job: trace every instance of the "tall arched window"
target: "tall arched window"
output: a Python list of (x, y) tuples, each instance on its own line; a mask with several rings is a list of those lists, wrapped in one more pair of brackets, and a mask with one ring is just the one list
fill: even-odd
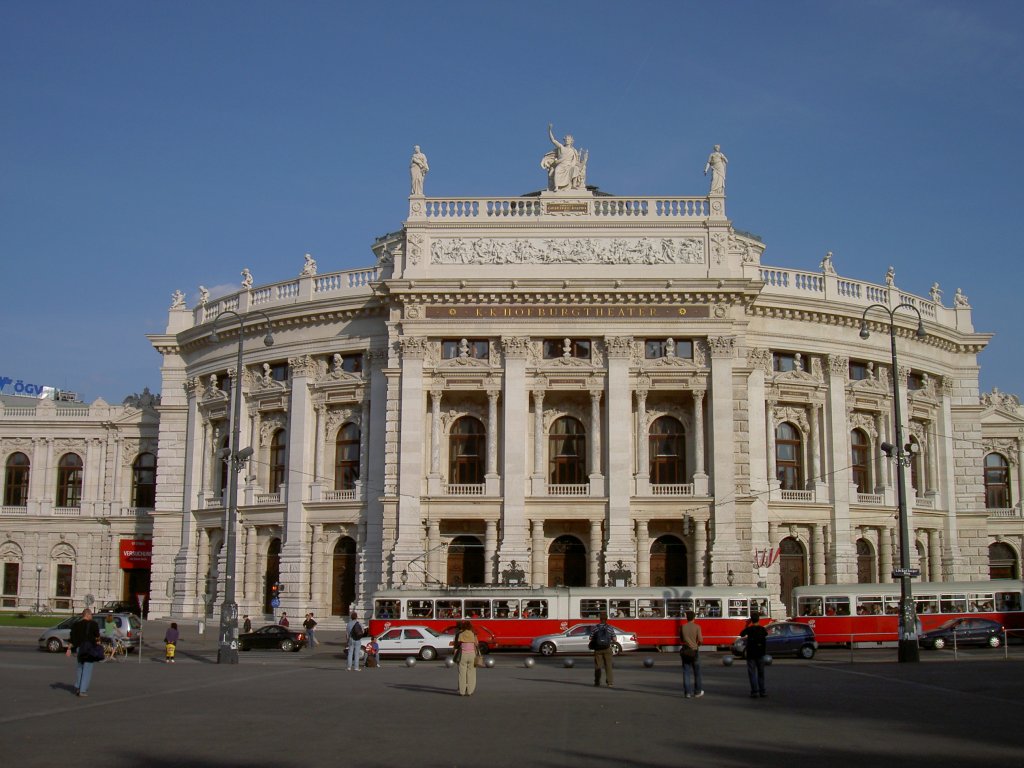
[(449, 438), (449, 482), (457, 484), (480, 484), (484, 482), (486, 447), (486, 434), (482, 422), (473, 417), (465, 416), (456, 420), (452, 426)]
[(269, 461), (269, 484), (268, 489), (270, 493), (276, 493), (280, 490), (280, 486), (286, 482), (287, 464), (287, 430), (279, 429), (274, 433), (271, 443)]
[(876, 573), (874, 552), (873, 548), (869, 542), (862, 537), (856, 541), (858, 583), (875, 583), (877, 580), (875, 575)]
[(989, 545), (989, 579), (1014, 579), (1019, 578), (1018, 560), (1015, 550), (1004, 542), (995, 542)]
[(858, 493), (872, 493), (872, 488), (870, 474), (870, 443), (867, 435), (862, 429), (854, 429), (851, 433), (851, 465), (852, 481), (856, 484)]
[(585, 452), (586, 448), (586, 436), (582, 423), (573, 417), (562, 417), (553, 422), (549, 435), (549, 480), (552, 485), (571, 484), (581, 484), (586, 482)]
[(914, 446), (910, 451), (911, 462), (910, 463), (910, 474), (911, 486), (922, 495), (925, 489), (920, 485), (922, 460), (921, 445), (915, 437), (910, 437), (907, 445)]
[(662, 416), (655, 420), (651, 426), (649, 436), (650, 482), (655, 485), (684, 483), (686, 478), (684, 428), (678, 419), (668, 416)]
[(154, 454), (146, 452), (140, 454), (133, 463), (133, 470), (132, 479), (133, 487), (132, 491), (133, 507), (151, 509), (155, 507), (156, 472), (156, 458)]
[(227, 497), (229, 478), (229, 462), (222, 457), (223, 452), (230, 447), (229, 436), (225, 436), (220, 443), (219, 450), (216, 455), (216, 461), (219, 465), (218, 473), (219, 481), (219, 489), (222, 496), (222, 504), (226, 507), (228, 502)]
[(77, 454), (69, 453), (62, 456), (58, 464), (56, 507), (80, 507), (81, 502), (83, 475), (83, 464), (81, 459)]
[(777, 476), (782, 490), (802, 490), (804, 486), (804, 476), (802, 462), (802, 441), (799, 431), (791, 424), (783, 421), (776, 429), (776, 464)]
[(360, 475), (360, 430), (354, 423), (346, 423), (338, 432), (335, 447), (335, 490), (353, 490)]
[(1010, 494), (1008, 463), (1002, 455), (997, 453), (990, 453), (985, 457), (984, 468), (984, 478), (986, 509), (1009, 509), (1012, 505)]
[(30, 461), (24, 453), (16, 452), (7, 458), (5, 472), (4, 499), (3, 506), (26, 507), (28, 498), (30, 467)]

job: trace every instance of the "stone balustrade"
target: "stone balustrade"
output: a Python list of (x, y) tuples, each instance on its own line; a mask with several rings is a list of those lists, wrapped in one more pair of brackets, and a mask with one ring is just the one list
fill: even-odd
[(483, 496), (485, 492), (485, 484), (456, 484), (450, 483), (445, 485), (445, 494), (452, 496)]
[(590, 496), (590, 484), (554, 484), (547, 486), (547, 495), (552, 496)]
[(650, 487), (651, 495), (658, 496), (694, 496), (694, 485), (692, 484), (652, 484)]
[(566, 196), (540, 198), (506, 197), (456, 198), (427, 198), (411, 200), (410, 218), (474, 220), (481, 221), (510, 218), (528, 218), (538, 220), (564, 220), (565, 216), (602, 218), (617, 217), (646, 220), (662, 220), (668, 218), (710, 218), (712, 209), (708, 197), (579, 197)]

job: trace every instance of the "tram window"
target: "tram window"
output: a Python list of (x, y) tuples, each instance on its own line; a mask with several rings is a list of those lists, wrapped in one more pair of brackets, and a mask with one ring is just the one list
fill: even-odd
[(437, 600), (437, 618), (442, 619), (458, 619), (462, 618), (462, 600)]
[(599, 619), (601, 612), (607, 612), (608, 607), (606, 599), (582, 599), (580, 602), (580, 617), (587, 619)]
[(972, 613), (977, 613), (992, 612), (994, 609), (994, 602), (992, 593), (969, 594), (969, 606)]
[(967, 612), (967, 603), (966, 596), (962, 594), (944, 594), (940, 596), (940, 609), (942, 613), (963, 613)]
[(694, 610), (694, 603), (693, 599), (687, 598), (682, 599), (671, 599), (667, 600), (667, 616), (670, 618), (681, 618), (685, 616), (686, 612)]
[(748, 607), (748, 600), (743, 598), (730, 598), (728, 602), (728, 617), (748, 617), (750, 613)]
[(1021, 593), (1017, 592), (1000, 592), (995, 594), (997, 610), (1002, 611), (1021, 611)]
[(800, 616), (818, 616), (822, 615), (822, 597), (807, 597), (801, 596), (798, 601), (798, 612)]
[(413, 618), (428, 619), (433, 618), (433, 600), (409, 600), (407, 604), (407, 614), (408, 618)]
[(400, 618), (400, 605), (398, 600), (375, 600), (375, 618), (380, 619), (385, 619)]
[(882, 598), (878, 595), (872, 595), (870, 596), (859, 596), (857, 599), (857, 611), (858, 615), (882, 615)]
[(499, 619), (506, 618), (519, 618), (519, 600), (493, 600), (494, 617)]
[(767, 598), (751, 599), (751, 614), (755, 612), (761, 617), (766, 617), (770, 615), (769, 606), (769, 602)]
[(844, 596), (825, 597), (825, 616), (846, 616), (850, 615), (850, 602), (848, 597)]
[(899, 615), (900, 597), (896, 596), (884, 596), (884, 613), (887, 615)]
[(638, 616), (641, 618), (663, 618), (665, 614), (665, 601), (658, 599), (641, 599), (637, 601), (638, 605)]
[(698, 599), (696, 602), (696, 616), (706, 618), (721, 617), (722, 613), (721, 599)]
[(490, 611), (490, 601), (485, 599), (483, 600), (473, 600), (467, 599), (465, 602), (465, 611), (468, 618), (475, 619), (487, 619), (491, 618)]
[(523, 618), (547, 618), (548, 614), (548, 600), (525, 600), (523, 603)]
[(612, 599), (610, 601), (609, 618), (634, 618), (636, 613), (634, 600), (629, 599)]
[(929, 614), (938, 612), (938, 605), (936, 596), (932, 595), (920, 595), (915, 598), (916, 606), (916, 610), (918, 614)]

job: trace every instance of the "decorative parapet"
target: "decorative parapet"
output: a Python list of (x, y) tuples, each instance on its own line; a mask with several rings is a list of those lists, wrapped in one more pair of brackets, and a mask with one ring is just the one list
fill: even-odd
[(724, 212), (713, 212), (709, 197), (611, 197), (574, 196), (562, 194), (556, 197), (491, 197), (421, 198), (411, 201), (409, 219), (414, 220), (429, 220), (440, 219), (477, 222), (516, 219), (528, 219), (536, 221), (559, 221), (591, 218), (599, 220), (617, 218), (636, 220), (659, 221), (684, 218), (689, 220), (724, 219)]

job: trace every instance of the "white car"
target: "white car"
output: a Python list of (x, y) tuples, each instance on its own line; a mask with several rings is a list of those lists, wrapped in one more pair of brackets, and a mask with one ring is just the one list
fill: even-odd
[[(559, 653), (585, 653), (589, 651), (590, 636), (597, 624), (593, 623), (575, 625), (561, 633), (545, 635), (534, 638), (531, 643), (531, 652), (549, 656)], [(615, 640), (612, 645), (613, 655), (626, 651), (634, 651), (638, 649), (639, 645), (635, 634), (609, 624), (615, 635)]]
[[(453, 634), (442, 634), (426, 626), (418, 625), (392, 627), (377, 637), (380, 656), (390, 655), (416, 656), (424, 660), (431, 660), (441, 655), (450, 655), (453, 651), (452, 644), (455, 638)], [(365, 658), (365, 649), (370, 640), (369, 636), (365, 636), (359, 640), (362, 651), (362, 657)]]

